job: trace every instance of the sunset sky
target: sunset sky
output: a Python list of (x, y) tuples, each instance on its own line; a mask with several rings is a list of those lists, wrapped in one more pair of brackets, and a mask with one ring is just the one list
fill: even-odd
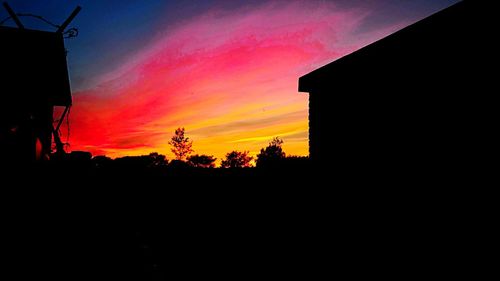
[[(16, 12), (39, 14), (60, 24), (78, 4), (84, 8), (71, 26), (79, 27), (80, 34), (77, 38), (65, 40), (74, 99), (70, 117), (70, 150), (86, 150), (94, 154), (115, 157), (159, 152), (173, 159), (168, 143), (176, 127), (185, 127), (187, 135), (193, 139), (195, 153), (213, 155), (219, 159), (232, 150), (250, 151), (253, 156), (275, 136), (284, 138), (284, 151), (290, 155), (308, 155), (308, 95), (297, 91), (298, 77), (448, 6), (459, 1), (449, 0), (426, 0), (404, 1), (391, 0), (287, 1), (168, 1), (154, 0), (68, 1), (48, 0), (44, 1), (10, 0), (10, 4)], [(20, 18), (28, 28), (51, 30), (50, 26), (28, 18)], [(0, 21), (7, 16), (6, 11), (0, 10)], [(67, 128), (62, 128), (63, 141), (67, 138)]]

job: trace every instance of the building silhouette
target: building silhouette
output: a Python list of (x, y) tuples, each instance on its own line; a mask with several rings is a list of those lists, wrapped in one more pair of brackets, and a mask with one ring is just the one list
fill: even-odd
[(54, 106), (62, 106), (68, 108), (72, 102), (69, 78), (66, 59), (66, 50), (64, 44), (64, 29), (78, 12), (79, 7), (58, 30), (54, 32), (27, 29), (8, 5), (4, 2), (5, 6), (18, 28), (0, 26), (0, 59), (2, 71), (0, 77), (0, 88), (2, 104), (0, 111), (0, 146), (3, 152), (3, 160), (24, 163), (29, 163), (39, 159), (47, 158), (50, 154), (53, 134), (60, 153), (62, 150), (62, 144), (58, 138), (57, 128), (53, 123)]
[(485, 5), (483, 1), (462, 1), (452, 6), (299, 78), (299, 91), (309, 93), (310, 157), (314, 164), (335, 168), (346, 175), (376, 177), (388, 174), (399, 175), (413, 175), (439, 173), (446, 169), (459, 166), (471, 157), (471, 147), (482, 134), (480, 116), (488, 105), (489, 96), (487, 86), (493, 81), (488, 79), (484, 65), (492, 55), (485, 48), (493, 35), (491, 25), (486, 24)]

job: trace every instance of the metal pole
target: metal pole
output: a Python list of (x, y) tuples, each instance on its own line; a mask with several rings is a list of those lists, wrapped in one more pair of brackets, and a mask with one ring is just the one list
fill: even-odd
[(64, 149), (64, 145), (61, 140), (59, 134), (59, 132), (54, 129), (56, 128), (53, 128), (53, 131), (54, 141), (56, 145), (56, 153), (59, 154), (63, 154), (65, 153)]
[(59, 120), (59, 121), (55, 130), (58, 132), (62, 123), (64, 120), (65, 116), (67, 113), (69, 109), (69, 106), (66, 106), (64, 111), (63, 111), (62, 115)]
[(56, 32), (60, 33), (64, 32), (64, 31), (66, 28), (77, 15), (81, 10), (82, 8), (79, 6), (77, 6), (75, 10), (72, 13), (61, 26), (60, 26)]
[(69, 109), (69, 105), (68, 107), (67, 105), (58, 123), (56, 128), (53, 128), (53, 131), (54, 141), (56, 145), (56, 153), (59, 154), (63, 154), (65, 153), (64, 149), (64, 145), (61, 140), (60, 138), (59, 131), (61, 125)]
[(6, 9), (10, 16), (14, 21), (18, 27), (18, 28), (22, 29), (26, 28), (24, 26), (19, 19), (15, 13), (8, 4), (7, 2), (3, 2), (3, 5), (5, 9)]

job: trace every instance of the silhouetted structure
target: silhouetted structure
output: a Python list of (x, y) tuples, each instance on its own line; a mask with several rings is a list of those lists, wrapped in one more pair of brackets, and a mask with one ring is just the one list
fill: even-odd
[(0, 26), (0, 59), (2, 71), (0, 78), (0, 89), (2, 97), (2, 107), (0, 111), (0, 146), (5, 153), (3, 158), (20, 162), (30, 162), (50, 155), (53, 133), (56, 142), (58, 151), (63, 153), (62, 144), (57, 133), (60, 123), (54, 129), (53, 122), (53, 116), (54, 106), (62, 106), (68, 108), (72, 102), (67, 66), (63, 35), (64, 29), (79, 10), (79, 7), (56, 32), (50, 32), (26, 29), (12, 10), (4, 3), (6, 8), (18, 27), (14, 28)]
[(362, 171), (386, 174), (433, 172), (440, 173), (450, 165), (457, 166), (467, 158), (466, 151), (470, 152), (472, 143), (468, 143), (479, 130), (479, 115), (488, 102), (483, 99), (488, 91), (483, 91), (488, 83), (482, 64), (487, 61), (489, 55), (485, 46), (491, 36), (491, 27), (482, 22), (484, 1), (463, 1), (342, 58), (299, 78), (299, 92), (309, 92), (310, 157), (315, 165), (332, 165), (348, 174)]

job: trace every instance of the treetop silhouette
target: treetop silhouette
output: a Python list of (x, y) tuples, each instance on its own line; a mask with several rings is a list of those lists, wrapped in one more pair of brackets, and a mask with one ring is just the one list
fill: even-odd
[(276, 165), (278, 161), (285, 159), (286, 155), (282, 148), (284, 141), (278, 137), (274, 137), (271, 141), (267, 147), (260, 150), (260, 152), (257, 156), (257, 160), (256, 161), (257, 167), (264, 167)]
[(226, 159), (222, 161), (221, 166), (223, 168), (244, 168), (251, 167), (251, 162), (253, 159), (253, 157), (248, 155), (249, 151), (240, 152), (238, 151), (233, 151), (231, 152), (226, 154)]
[(173, 137), (172, 135), (171, 141), (168, 142), (172, 147), (171, 151), (173, 152), (177, 160), (184, 161), (194, 150), (193, 151), (192, 146), (193, 142), (189, 139), (190, 138), (185, 136), (185, 128), (177, 128)]

